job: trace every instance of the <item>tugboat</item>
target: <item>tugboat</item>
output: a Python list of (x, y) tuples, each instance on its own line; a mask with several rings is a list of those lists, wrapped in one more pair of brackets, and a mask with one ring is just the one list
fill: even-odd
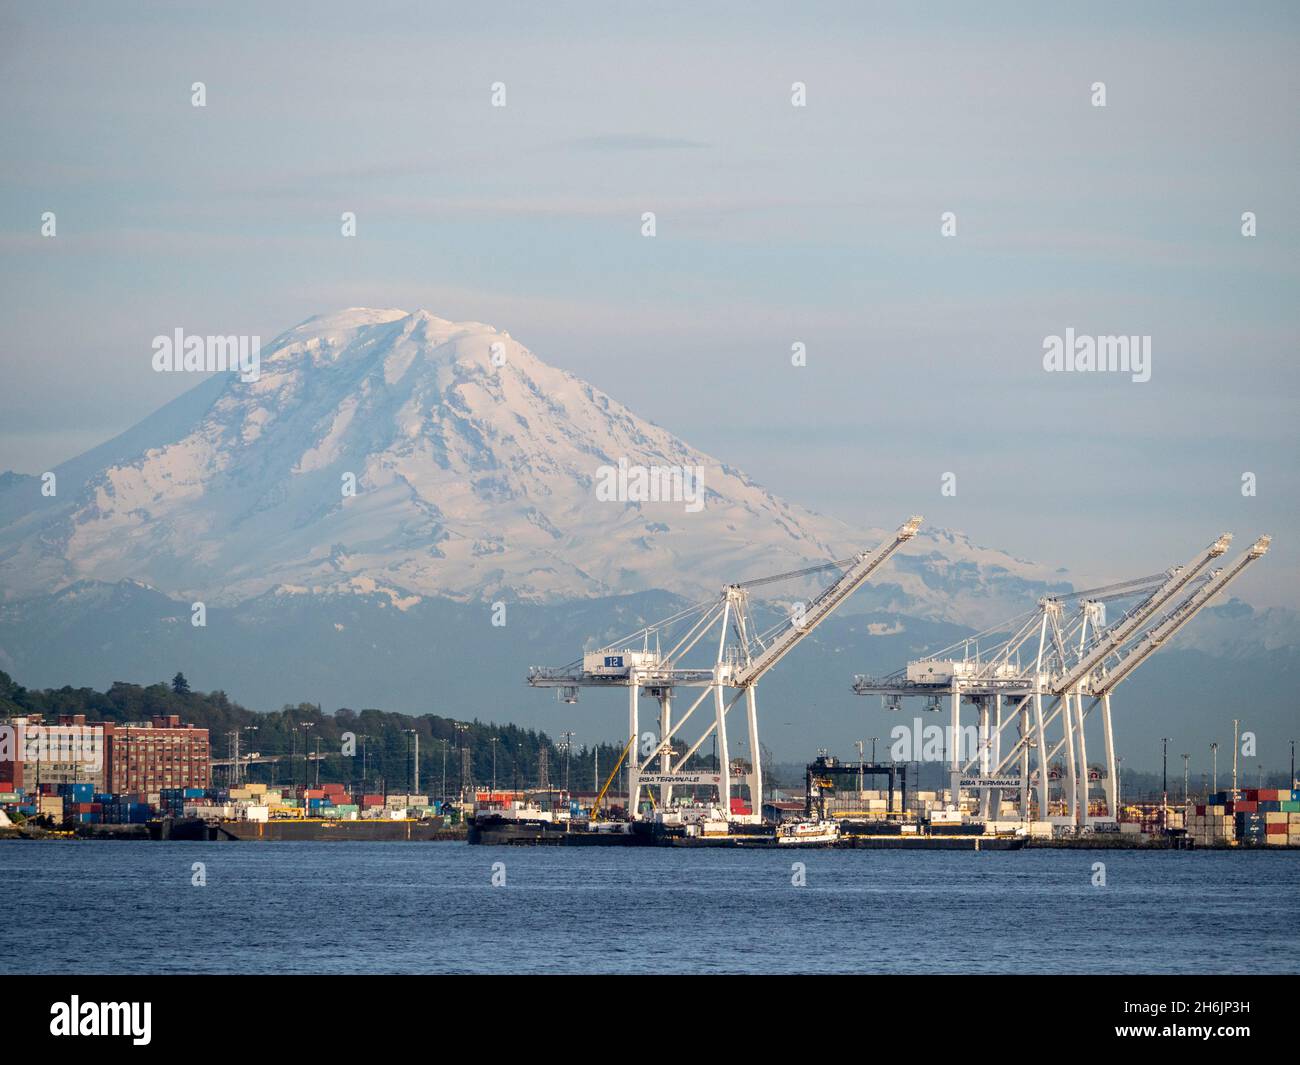
[(834, 844), (839, 838), (839, 822), (805, 819), (781, 823), (776, 827), (774, 840), (777, 847), (800, 846), (826, 846)]
[(535, 800), (514, 798), (507, 801), (489, 801), (478, 808), (467, 824), (467, 841), (471, 844), (560, 844), (569, 830), (570, 812), (564, 802), (553, 802), (546, 809)]

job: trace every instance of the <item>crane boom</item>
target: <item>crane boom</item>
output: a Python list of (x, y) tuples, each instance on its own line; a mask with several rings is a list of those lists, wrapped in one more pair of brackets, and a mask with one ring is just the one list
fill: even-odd
[(751, 686), (826, 618), (882, 565), (900, 546), (914, 537), (923, 519), (918, 515), (912, 517), (898, 529), (892, 538), (884, 542), (873, 551), (860, 554), (855, 558), (839, 579), (817, 596), (806, 610), (800, 623), (792, 623), (767, 647), (733, 675), (732, 684), (736, 687)]
[(1228, 550), (1232, 537), (1230, 533), (1224, 533), (1185, 566), (1175, 571), (1161, 587), (1108, 630), (1102, 633), (1094, 647), (1073, 667), (1054, 682), (1053, 688), (1055, 695), (1068, 691), (1088, 675), (1111, 654), (1120, 648), (1169, 601), (1186, 588), (1205, 567)]
[(1265, 554), (1272, 538), (1265, 534), (1230, 565), (1221, 570), (1145, 635), (1104, 678), (1102, 683), (1093, 689), (1093, 695), (1108, 694), (1142, 662), (1195, 616), (1221, 591), (1241, 574), (1247, 566)]

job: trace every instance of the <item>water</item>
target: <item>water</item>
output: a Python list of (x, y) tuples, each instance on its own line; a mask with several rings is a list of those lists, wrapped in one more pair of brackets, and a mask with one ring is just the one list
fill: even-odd
[[(471, 847), (458, 843), (171, 843), (85, 842), (0, 843), (0, 890), (11, 905), (0, 938), (0, 963), (15, 973), (110, 973), (737, 972), (1054, 973), (1058, 972), (1295, 973), (1300, 965), (1300, 854), (1030, 850), (1010, 853), (672, 850)], [(1092, 864), (1104, 861), (1108, 887), (1092, 886)], [(193, 862), (206, 865), (207, 887), (191, 886)], [(806, 865), (807, 887), (791, 886), (793, 862)], [(505, 887), (490, 885), (492, 863), (505, 862)]]

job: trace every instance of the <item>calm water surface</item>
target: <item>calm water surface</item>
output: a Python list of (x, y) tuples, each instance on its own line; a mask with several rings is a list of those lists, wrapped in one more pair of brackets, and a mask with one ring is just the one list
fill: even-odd
[[(1155, 853), (1042, 850), (1002, 853), (835, 851), (800, 852), (470, 847), (459, 843), (170, 843), (89, 841), (0, 843), (0, 889), (9, 906), (0, 941), (4, 969), (16, 973), (733, 972), (1277, 972), (1300, 972), (1300, 853)], [(1105, 862), (1108, 887), (1092, 886), (1092, 864)], [(791, 886), (794, 861), (805, 863), (807, 886)], [(207, 887), (191, 886), (194, 862), (206, 865)], [(494, 862), (505, 862), (505, 887), (490, 884)]]

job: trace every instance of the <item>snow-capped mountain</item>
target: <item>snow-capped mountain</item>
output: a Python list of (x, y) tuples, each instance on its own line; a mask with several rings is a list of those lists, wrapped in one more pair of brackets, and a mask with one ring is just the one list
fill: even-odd
[[(262, 352), (260, 378), (245, 383), (237, 373), (211, 378), (120, 437), (58, 468), (58, 494), (44, 499), (37, 478), (0, 478), (0, 584), (9, 600), (54, 592), (79, 580), (138, 581), (172, 595), (229, 605), (267, 594), (382, 593), (400, 608), (424, 597), (543, 602), (661, 590), (693, 597), (712, 594), (725, 582), (789, 570), (872, 546), (905, 515), (881, 515), (882, 528), (857, 530), (778, 499), (733, 467), (688, 445), (586, 382), (545, 363), (508, 334), (477, 322), (451, 322), (422, 311), (354, 309), (310, 319), (282, 335)], [(1045, 588), (1065, 585), (1061, 573), (975, 547), (959, 535), (927, 528), (870, 588), (872, 606), (974, 624), (1019, 611)], [(617, 481), (620, 466), (688, 471), (672, 501), (641, 500)], [(699, 471), (701, 495), (690, 496), (693, 471)]]

